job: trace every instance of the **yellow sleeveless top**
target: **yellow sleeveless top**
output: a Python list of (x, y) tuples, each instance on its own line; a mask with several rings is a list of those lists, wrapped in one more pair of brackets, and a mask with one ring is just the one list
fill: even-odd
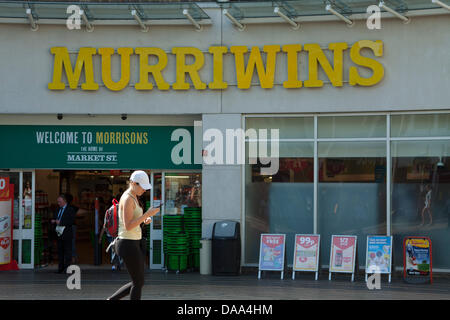
[[(141, 229), (140, 225), (128, 231), (126, 229), (124, 225), (124, 222), (123, 213), (119, 206), (119, 219), (118, 234), (118, 238), (121, 239), (139, 240), (142, 238)], [(139, 205), (136, 200), (132, 195), (128, 195), (135, 201), (136, 207), (133, 212), (133, 219), (139, 218), (139, 217), (143, 215), (143, 210)]]

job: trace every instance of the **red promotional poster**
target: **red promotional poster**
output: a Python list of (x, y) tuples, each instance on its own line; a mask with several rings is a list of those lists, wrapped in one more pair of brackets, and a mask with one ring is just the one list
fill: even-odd
[(296, 234), (295, 237), (294, 253), (292, 279), (295, 280), (295, 275), (296, 271), (310, 271), (315, 272), (315, 280), (318, 280), (319, 263), (320, 239), (320, 235), (308, 234)]
[(340, 272), (353, 273), (354, 271), (356, 254), (356, 250), (357, 236), (349, 236), (333, 235), (332, 237), (330, 259), (330, 272)]
[(9, 200), (10, 198), (9, 178), (10, 177), (0, 177), (0, 201), (2, 201)]
[(260, 258), (259, 269), (262, 270), (283, 271), (284, 267), (285, 239), (285, 235), (273, 234), (262, 234), (261, 237)]
[(319, 248), (320, 240), (320, 235), (296, 235), (295, 240), (293, 270), (298, 271), (317, 271), (318, 269)]
[(12, 259), (12, 252), (13, 210), (13, 205), (14, 185), (9, 185), (9, 177), (0, 177), (0, 270), (6, 270), (17, 269), (17, 264)]

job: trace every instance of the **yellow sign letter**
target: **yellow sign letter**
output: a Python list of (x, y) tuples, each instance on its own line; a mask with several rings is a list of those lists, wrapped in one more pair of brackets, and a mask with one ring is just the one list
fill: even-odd
[(232, 46), (229, 50), (235, 55), (236, 73), (238, 88), (242, 89), (246, 89), (250, 88), (255, 66), (256, 66), (257, 71), (261, 87), (264, 88), (272, 88), (273, 86), (276, 61), (276, 55), (280, 50), (280, 45), (267, 45), (263, 47), (263, 51), (267, 54), (266, 69), (264, 66), (261, 56), (260, 51), (258, 47), (252, 47), (247, 66), (246, 69), (244, 65), (244, 55), (249, 49), (245, 46)]
[(115, 53), (113, 48), (99, 48), (98, 52), (102, 57), (102, 80), (107, 88), (113, 91), (119, 91), (125, 88), (129, 84), (130, 76), (130, 56), (133, 52), (133, 48), (118, 48), (117, 52), (121, 57), (121, 79), (117, 82), (113, 82), (111, 75), (111, 55)]
[(329, 43), (328, 49), (333, 51), (334, 55), (333, 64), (335, 68), (332, 68), (327, 58), (322, 50), (318, 44), (305, 44), (304, 49), (309, 52), (309, 73), (308, 80), (305, 81), (305, 87), (323, 87), (323, 81), (318, 79), (318, 64), (320, 64), (333, 86), (338, 87), (343, 86), (343, 51), (348, 47), (346, 43)]
[[(202, 90), (206, 89), (206, 84), (201, 81), (198, 71), (203, 67), (204, 63), (204, 55), (199, 49), (191, 47), (172, 47), (172, 53), (176, 55), (176, 83), (173, 84), (173, 90), (187, 90), (190, 88), (190, 84), (185, 81), (186, 73), (189, 73), (191, 79), (196, 90)], [(194, 56), (194, 63), (186, 66), (185, 55), (190, 55)]]
[(356, 64), (370, 69), (374, 72), (370, 78), (364, 78), (360, 76), (357, 70), (357, 67), (349, 67), (349, 84), (352, 85), (371, 86), (381, 81), (384, 76), (384, 70), (383, 65), (379, 62), (370, 58), (364, 57), (360, 55), (361, 48), (371, 48), (375, 56), (380, 57), (383, 55), (383, 42), (379, 40), (375, 41), (365, 40), (360, 40), (353, 45), (350, 51), (350, 56), (352, 61)]
[(209, 48), (209, 52), (214, 55), (213, 56), (213, 82), (209, 83), (208, 87), (210, 88), (208, 89), (226, 89), (227, 87), (227, 83), (223, 81), (223, 54), (227, 53), (228, 49), (227, 47), (223, 46), (214, 46)]
[(75, 71), (72, 67), (68, 51), (66, 47), (52, 47), (51, 52), (54, 56), (53, 81), (47, 85), (50, 90), (65, 90), (65, 85), (62, 81), (62, 68), (64, 67), (69, 85), (70, 89), (76, 89), (80, 78), (82, 69), (84, 68), (85, 81), (81, 86), (82, 90), (98, 90), (99, 86), (94, 81), (94, 77), (92, 56), (96, 53), (96, 49), (84, 47), (80, 48), (75, 66)]
[(282, 47), (282, 51), (287, 53), (287, 62), (288, 80), (283, 82), (283, 88), (302, 88), (302, 82), (298, 78), (298, 54), (302, 49), (301, 44), (293, 44), (291, 45), (285, 45)]
[[(139, 47), (135, 49), (135, 53), (140, 55), (140, 75), (139, 82), (135, 84), (135, 90), (153, 90), (153, 84), (149, 82), (148, 74), (151, 73), (154, 79), (159, 90), (168, 90), (171, 86), (164, 79), (161, 72), (167, 66), (168, 60), (167, 54), (163, 50), (159, 48), (151, 47)], [(154, 65), (148, 65), (148, 59), (149, 55), (155, 55), (158, 59), (158, 63)]]

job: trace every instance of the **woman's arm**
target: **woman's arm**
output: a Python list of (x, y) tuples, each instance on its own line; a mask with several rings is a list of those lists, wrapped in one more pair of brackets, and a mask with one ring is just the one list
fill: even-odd
[(133, 212), (135, 209), (135, 205), (136, 207), (135, 201), (128, 196), (125, 200), (125, 202), (123, 205), (124, 212), (123, 216), (124, 220), (124, 226), (127, 231), (131, 230), (135, 228), (145, 221), (147, 218), (155, 215), (159, 212), (159, 208), (151, 208), (141, 216), (137, 218), (133, 219)]

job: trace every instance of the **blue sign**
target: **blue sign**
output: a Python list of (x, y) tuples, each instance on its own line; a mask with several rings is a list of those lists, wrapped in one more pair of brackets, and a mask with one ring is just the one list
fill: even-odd
[(392, 249), (392, 236), (368, 236), (367, 239), (366, 264), (366, 273), (391, 273)]

